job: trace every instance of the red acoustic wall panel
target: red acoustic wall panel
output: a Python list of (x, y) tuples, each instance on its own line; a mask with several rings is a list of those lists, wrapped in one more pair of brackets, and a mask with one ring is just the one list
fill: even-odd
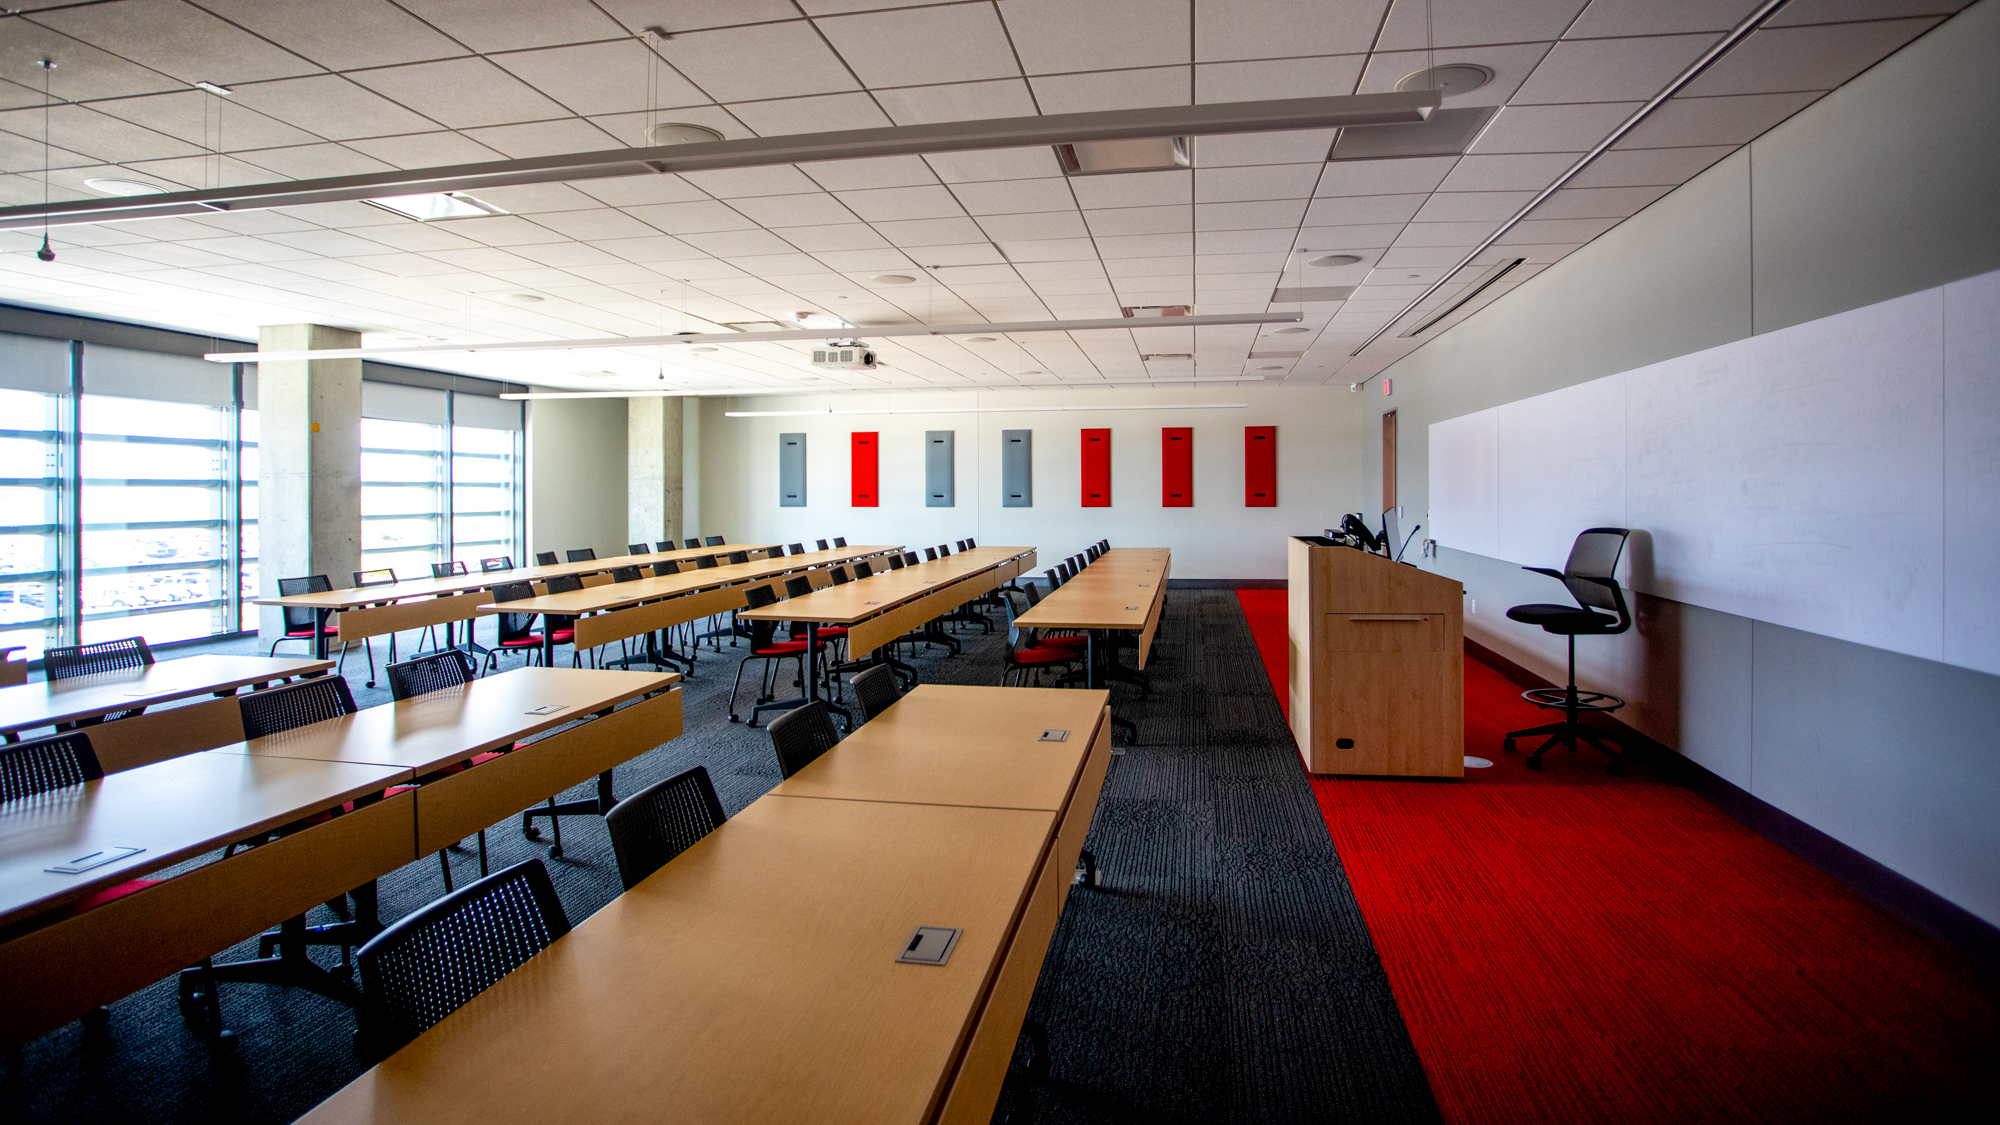
[(1245, 476), (1246, 492), (1245, 503), (1247, 507), (1277, 507), (1277, 426), (1245, 426)]
[(855, 507), (879, 507), (879, 463), (878, 454), (879, 432), (851, 432), (851, 505)]
[(1111, 507), (1111, 429), (1082, 429), (1081, 434), (1081, 506), (1086, 507)]
[(1163, 507), (1193, 507), (1193, 494), (1192, 427), (1165, 427), (1162, 431), (1163, 439), (1162, 461)]

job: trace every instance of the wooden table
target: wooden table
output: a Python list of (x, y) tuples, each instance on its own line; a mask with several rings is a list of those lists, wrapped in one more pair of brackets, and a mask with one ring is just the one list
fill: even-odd
[(818, 699), (816, 667), (819, 628), (824, 625), (846, 626), (850, 659), (858, 660), (910, 631), (993, 590), (1035, 565), (1036, 547), (981, 547), (843, 584), (829, 585), (760, 609), (739, 611), (738, 620), (797, 621), (807, 624), (807, 644), (804, 655), (805, 694), (802, 698), (758, 705), (752, 714), (790, 708)]
[[(494, 1121), (948, 1123), (989, 1121), (1110, 759), (1102, 692), (923, 687), (303, 1118), (314, 1125), (366, 1122), (485, 1125)], [(898, 963), (918, 925), (963, 931), (943, 966)], [(952, 755), (938, 753), (938, 714), (954, 715), (951, 729), (1011, 722)], [(1024, 742), (1030, 727), (1072, 724), (1066, 743)], [(908, 800), (913, 794), (950, 795), (956, 805)], [(969, 776), (949, 777), (954, 759)]]
[[(1015, 620), (1018, 626), (1037, 629), (1083, 629), (1089, 639), (1086, 662), (1088, 687), (1097, 687), (1103, 679), (1123, 679), (1150, 688), (1140, 670), (1124, 668), (1109, 659), (1108, 646), (1100, 644), (1100, 634), (1113, 631), (1138, 632), (1138, 669), (1145, 668), (1161, 615), (1170, 571), (1170, 550), (1165, 548), (1118, 548), (1110, 549)], [(1136, 726), (1125, 719), (1115, 719), (1116, 725), (1129, 729), (1136, 742)]]
[(491, 588), (512, 583), (541, 583), (558, 576), (602, 576), (614, 569), (738, 552), (766, 552), (782, 550), (779, 544), (725, 544), (712, 547), (668, 551), (437, 578), (407, 580), (383, 585), (343, 588), (324, 592), (257, 599), (253, 604), (312, 609), (315, 614), (314, 655), (324, 658), (329, 650), (325, 628), (333, 612), (343, 613), (341, 640), (347, 641), (474, 618), (476, 606), (491, 602)]
[(142, 668), (0, 688), (0, 732), (11, 736), (25, 730), (98, 717), (116, 711), (137, 709), (205, 694), (232, 695), (240, 688), (325, 672), (333, 666), (326, 659), (282, 658), (224, 655), (199, 655), (159, 662)]
[[(310, 963), (307, 942), (355, 944), (379, 930), (372, 913), (371, 881), (574, 784), (587, 780), (681, 733), (681, 699), (673, 675), (564, 669), (521, 669), (269, 737), (128, 770), (95, 782), (0, 805), (0, 926), (29, 917), (44, 924), (0, 939), (0, 1044), (23, 1043), (282, 921), (277, 956), (217, 966), (213, 977), (302, 986), (351, 1004), (352, 987)], [(88, 911), (65, 918), (59, 908), (89, 894), (348, 802), (357, 801), (353, 811), (202, 866)], [(357, 921), (315, 938), (303, 924), (306, 909), (357, 889)], [(146, 851), (82, 875), (56, 876), (42, 869), (108, 845), (142, 847)], [(483, 751), (532, 740), (506, 756), (378, 800), (372, 796)], [(592, 721), (541, 734), (592, 714)]]

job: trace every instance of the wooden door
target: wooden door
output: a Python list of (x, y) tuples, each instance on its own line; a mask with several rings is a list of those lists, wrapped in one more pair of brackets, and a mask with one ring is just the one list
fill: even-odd
[(1382, 499), (1379, 511), (1385, 511), (1397, 507), (1397, 411), (1391, 410), (1382, 415)]

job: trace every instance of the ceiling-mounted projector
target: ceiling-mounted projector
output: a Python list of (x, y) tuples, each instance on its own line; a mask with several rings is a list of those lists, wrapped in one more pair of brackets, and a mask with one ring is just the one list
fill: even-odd
[(826, 346), (814, 349), (812, 353), (812, 364), (816, 367), (846, 370), (873, 370), (878, 366), (876, 352), (857, 342), (829, 342)]

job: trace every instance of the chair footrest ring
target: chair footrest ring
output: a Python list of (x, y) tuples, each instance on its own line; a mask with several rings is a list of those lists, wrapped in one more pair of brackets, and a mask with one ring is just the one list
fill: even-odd
[[(1577, 690), (1574, 705), (1577, 710), (1607, 712), (1622, 708), (1625, 704), (1624, 700), (1606, 693)], [(1568, 690), (1563, 688), (1538, 688), (1524, 691), (1521, 698), (1539, 707), (1565, 709), (1572, 707)]]

